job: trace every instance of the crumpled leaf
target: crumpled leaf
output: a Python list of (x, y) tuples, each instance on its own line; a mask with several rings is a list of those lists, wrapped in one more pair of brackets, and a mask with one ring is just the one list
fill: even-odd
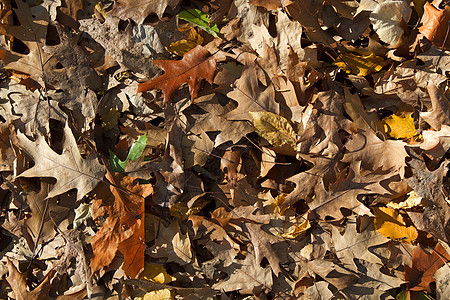
[[(156, 282), (162, 284), (167, 284), (177, 279), (169, 275), (163, 266), (145, 263), (144, 269), (139, 276), (139, 279), (144, 279), (152, 282)], [(174, 290), (168, 289), (159, 289), (161, 290), (150, 291), (146, 293), (141, 297), (137, 297), (136, 299), (149, 300), (153, 299), (158, 300), (168, 300), (174, 299), (175, 295)]]
[(450, 255), (439, 242), (431, 253), (424, 251), (420, 245), (416, 246), (412, 254), (412, 266), (405, 265), (405, 279), (409, 281), (408, 286), (409, 291), (431, 291), (429, 284), (434, 281), (433, 274), (446, 263), (450, 260)]
[(407, 226), (402, 217), (395, 209), (382, 207), (378, 208), (376, 207), (374, 208), (375, 220), (375, 226), (376, 230), (391, 239), (398, 240), (406, 243), (410, 243), (418, 238), (418, 233), (416, 229), (412, 226)]
[(250, 2), (249, 3), (253, 5), (263, 7), (268, 10), (273, 10), (279, 8), (283, 8), (288, 6), (294, 3), (293, 1), (289, 0), (250, 0)]
[(202, 36), (200, 36), (194, 28), (189, 29), (189, 34), (187, 38), (182, 40), (177, 41), (170, 44), (166, 49), (169, 53), (175, 54), (179, 56), (182, 56), (197, 46), (202, 44), (204, 40)]
[(334, 64), (346, 71), (346, 72), (361, 76), (365, 76), (375, 72), (379, 71), (383, 68), (384, 62), (383, 58), (375, 55), (373, 52), (368, 55), (359, 55), (351, 53), (345, 53), (340, 55), (334, 62)]
[(389, 208), (396, 209), (404, 209), (416, 207), (420, 205), (422, 205), (422, 197), (421, 197), (414, 191), (412, 191), (408, 193), (408, 195), (407, 199), (401, 202), (393, 201), (390, 202), (386, 204)]
[(447, 33), (448, 27), (448, 23), (450, 19), (450, 6), (446, 5), (444, 9), (441, 10), (436, 8), (427, 1), (424, 6), (424, 13), (421, 21), (423, 26), (419, 27), (419, 32), (423, 34), (428, 40), (438, 47), (442, 47), (445, 46), (447, 49), (450, 42), (448, 38), (444, 46), (443, 44)]
[(150, 81), (139, 84), (138, 93), (157, 88), (162, 90), (164, 95), (164, 103), (168, 102), (179, 87), (184, 83), (188, 82), (191, 97), (191, 101), (196, 98), (200, 89), (200, 82), (204, 79), (212, 84), (213, 79), (216, 69), (216, 63), (213, 56), (204, 48), (199, 45), (184, 55), (182, 60), (178, 61), (164, 60), (154, 60), (153, 63), (162, 68), (166, 73)]
[(418, 134), (415, 128), (414, 121), (413, 117), (410, 114), (398, 115), (395, 114), (384, 118), (382, 121), (384, 125), (385, 131), (388, 135), (396, 139), (410, 139)]
[(280, 234), (281, 237), (289, 239), (294, 239), (298, 237), (300, 235), (308, 230), (311, 226), (309, 220), (305, 220), (305, 221), (299, 224), (294, 224), (287, 232), (283, 233)]
[(27, 273), (20, 273), (12, 262), (7, 257), (7, 263), (8, 275), (6, 279), (9, 284), (14, 292), (16, 300), (43, 300), (48, 299), (49, 295), (49, 291), (51, 287), (50, 282), (54, 273), (54, 270), (49, 271), (41, 282), (36, 288), (31, 291), (27, 290)]
[(94, 196), (95, 198), (92, 208), (92, 214), (94, 219), (106, 216), (106, 219), (97, 233), (91, 240), (91, 244), (93, 249), (94, 254), (90, 264), (93, 274), (110, 264), (116, 255), (117, 251), (120, 251), (124, 257), (124, 263), (122, 267), (126, 275), (134, 279), (144, 268), (145, 233), (144, 228), (144, 198), (152, 194), (153, 189), (151, 184), (135, 184), (136, 178), (107, 172), (106, 177), (110, 183), (109, 184), (103, 183), (96, 188)]
[(112, 168), (113, 172), (121, 172), (125, 171), (125, 168), (128, 161), (136, 161), (142, 154), (146, 146), (147, 140), (147, 135), (145, 134), (141, 136), (140, 136), (133, 144), (130, 149), (126, 158), (123, 162), (111, 151), (110, 152), (110, 161)]
[(54, 177), (57, 181), (46, 197), (50, 198), (66, 192), (72, 189), (77, 189), (77, 200), (81, 199), (94, 188), (103, 177), (105, 173), (105, 167), (100, 165), (94, 153), (85, 159), (81, 157), (76, 141), (67, 122), (64, 131), (63, 153), (59, 154), (52, 150), (42, 135), (38, 136), (35, 142), (33, 142), (20, 132), (17, 133), (18, 146), (33, 158), (35, 165), (31, 168), (19, 174), (19, 177)]
[(374, 29), (382, 41), (391, 45), (396, 45), (403, 34), (404, 31), (401, 26), (402, 22), (408, 23), (412, 11), (409, 5), (409, 2), (401, 0), (402, 1), (390, 0), (379, 3), (369, 17)]
[(108, 12), (108, 15), (115, 16), (124, 20), (131, 19), (138, 24), (142, 24), (147, 16), (152, 13), (154, 13), (161, 19), (168, 6), (173, 10), (179, 4), (180, 0), (139, 0), (122, 0), (120, 1), (115, 1), (113, 9)]
[(288, 120), (281, 116), (270, 112), (259, 111), (261, 112), (249, 112), (253, 119), (253, 123), (258, 134), (262, 137), (266, 139), (271, 145), (275, 147), (282, 146), (283, 144), (287, 144), (294, 149), (296, 144), (297, 136), (294, 130)]
[(210, 21), (210, 16), (207, 14), (197, 9), (187, 9), (182, 11), (177, 15), (180, 19), (184, 20), (196, 25), (202, 29), (215, 37), (219, 37), (219, 30), (216, 24), (213, 24), (209, 25)]
[(443, 92), (438, 89), (435, 84), (431, 82), (427, 85), (427, 90), (430, 96), (431, 101), (433, 110), (429, 112), (420, 112), (420, 116), (429, 124), (436, 130), (440, 130), (442, 125), (450, 125), (450, 102), (443, 93)]

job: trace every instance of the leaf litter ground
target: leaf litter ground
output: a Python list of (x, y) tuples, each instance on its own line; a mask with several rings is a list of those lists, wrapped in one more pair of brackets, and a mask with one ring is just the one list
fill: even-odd
[(6, 0), (1, 3), (0, 43), (1, 75), (0, 79), (1, 231), (0, 298), (18, 299), (364, 299), (444, 299), (449, 293), (450, 226), (449, 193), (450, 104), (448, 94), (450, 7), (441, 1), (289, 1), (225, 0), (203, 1), (63, 1)]

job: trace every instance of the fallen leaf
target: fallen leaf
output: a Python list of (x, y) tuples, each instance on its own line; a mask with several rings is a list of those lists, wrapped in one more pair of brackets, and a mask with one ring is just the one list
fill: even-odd
[(351, 118), (356, 126), (357, 129), (371, 130), (377, 134), (379, 133), (383, 133), (383, 127), (376, 113), (372, 113), (368, 114), (365, 109), (359, 97), (356, 93), (352, 95), (350, 91), (347, 87), (344, 88), (345, 98), (344, 107), (346, 112)]
[[(441, 10), (436, 8), (427, 1), (424, 6), (424, 13), (421, 20), (422, 24), (419, 28), (419, 32), (423, 34), (428, 40), (438, 47), (448, 47), (449, 40), (445, 41), (446, 36), (448, 29), (448, 23), (450, 19), (450, 7), (446, 5), (444, 9)], [(445, 42), (445, 46), (443, 43)]]
[(185, 54), (182, 60), (178, 61), (164, 60), (154, 60), (153, 63), (162, 68), (166, 73), (150, 81), (139, 84), (138, 93), (157, 88), (162, 90), (164, 95), (164, 103), (168, 102), (179, 87), (184, 83), (188, 82), (191, 98), (192, 101), (197, 97), (202, 79), (206, 80), (212, 84), (213, 79), (216, 69), (216, 63), (213, 57), (206, 49), (201, 46), (198, 46)]
[(383, 67), (384, 63), (384, 59), (372, 53), (368, 55), (359, 55), (351, 53), (345, 53), (340, 55), (333, 63), (347, 72), (360, 76), (366, 76), (372, 73), (380, 71)]
[(204, 40), (202, 36), (200, 36), (194, 28), (191, 28), (188, 37), (185, 39), (174, 42), (169, 45), (166, 49), (169, 53), (175, 54), (179, 56), (182, 56), (197, 46), (202, 44)]
[(19, 177), (52, 177), (56, 179), (56, 183), (47, 195), (48, 199), (73, 189), (77, 189), (77, 200), (81, 199), (94, 188), (102, 179), (105, 173), (105, 167), (100, 165), (94, 152), (84, 160), (81, 156), (76, 141), (67, 122), (64, 129), (63, 153), (59, 154), (52, 150), (42, 135), (38, 136), (35, 142), (31, 141), (24, 134), (17, 132), (17, 145), (33, 158), (35, 165), (31, 168), (19, 174)]
[(268, 10), (274, 10), (278, 8), (283, 8), (294, 3), (290, 0), (250, 0), (250, 4), (261, 7), (263, 7)]
[(383, 42), (395, 46), (403, 34), (402, 22), (408, 23), (412, 11), (408, 2), (401, 0), (399, 1), (386, 1), (378, 4), (374, 10), (369, 17), (375, 31)]
[(114, 174), (107, 172), (106, 177), (110, 184), (102, 183), (96, 188), (94, 195), (93, 218), (106, 217), (106, 219), (91, 241), (94, 254), (90, 264), (93, 274), (110, 264), (115, 257), (118, 250), (124, 257), (124, 263), (122, 267), (127, 276), (134, 278), (144, 269), (144, 255), (145, 245), (144, 222), (144, 198), (152, 194), (153, 190), (151, 183), (142, 185), (135, 184), (136, 178), (126, 176), (119, 174)]
[(7, 257), (7, 263), (8, 275), (5, 280), (8, 282), (15, 294), (15, 299), (20, 300), (44, 300), (49, 298), (49, 292), (51, 287), (50, 282), (55, 271), (50, 270), (46, 275), (38, 286), (31, 291), (28, 291), (27, 286), (27, 273), (20, 273), (12, 262)]
[(131, 0), (122, 0), (118, 1), (115, 1), (112, 10), (108, 11), (108, 15), (115, 16), (124, 20), (130, 19), (134, 20), (138, 24), (142, 24), (147, 16), (154, 12), (160, 20), (161, 19), (168, 6), (173, 10), (179, 4), (180, 0), (167, 0), (159, 1), (137, 0), (139, 1)]
[(295, 224), (289, 229), (284, 233), (281, 233), (280, 236), (284, 238), (291, 239), (295, 239), (300, 235), (308, 230), (311, 226), (309, 220), (305, 220), (305, 221), (299, 224)]
[(416, 246), (412, 254), (412, 266), (405, 265), (405, 278), (408, 282), (408, 290), (413, 291), (431, 291), (430, 283), (434, 282), (433, 276), (435, 272), (450, 260), (450, 255), (439, 242), (431, 253), (424, 251), (420, 245)]
[(398, 240), (406, 243), (410, 243), (418, 238), (418, 233), (416, 229), (412, 226), (407, 227), (402, 216), (395, 209), (382, 207), (378, 208), (374, 206), (375, 222), (375, 226), (376, 230), (391, 239)]
[(438, 89), (434, 83), (428, 83), (427, 90), (430, 97), (433, 109), (431, 112), (420, 112), (420, 116), (429, 124), (436, 130), (440, 130), (442, 125), (450, 125), (450, 102), (443, 93), (443, 92)]
[(408, 196), (406, 200), (399, 202), (394, 200), (386, 204), (389, 208), (396, 209), (406, 209), (416, 207), (422, 205), (422, 197), (421, 197), (414, 191), (408, 192)]
[(196, 25), (200, 28), (207, 32), (215, 37), (219, 37), (219, 30), (216, 24), (210, 24), (210, 16), (207, 14), (197, 9), (188, 9), (181, 11), (178, 15), (179, 19), (181, 19)]
[(259, 135), (267, 140), (272, 146), (277, 147), (287, 144), (293, 149), (295, 149), (296, 142), (297, 136), (294, 130), (287, 120), (281, 116), (270, 112), (248, 112), (251, 114), (256, 131)]
[[(144, 269), (139, 276), (139, 279), (142, 279), (163, 284), (167, 284), (177, 279), (169, 275), (163, 266), (145, 263)], [(175, 295), (174, 290), (168, 289), (162, 289), (158, 290), (152, 291), (145, 293), (142, 297), (138, 297), (135, 299), (149, 300), (153, 299), (158, 300), (165, 300), (174, 299)]]
[(395, 114), (390, 116), (386, 117), (382, 120), (385, 130), (386, 134), (396, 139), (410, 139), (418, 134), (415, 128), (414, 121), (413, 117), (409, 114), (397, 115)]

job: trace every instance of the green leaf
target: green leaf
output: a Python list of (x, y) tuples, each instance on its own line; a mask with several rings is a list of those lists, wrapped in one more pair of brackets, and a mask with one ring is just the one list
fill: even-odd
[(125, 161), (121, 161), (116, 155), (116, 154), (111, 151), (110, 152), (110, 162), (112, 169), (112, 171), (117, 172), (124, 172), (126, 164), (129, 160), (134, 161), (136, 161), (142, 154), (145, 148), (147, 140), (147, 134), (140, 136), (136, 141), (131, 147)]
[(188, 9), (179, 13), (178, 17), (181, 19), (196, 25), (202, 29), (215, 37), (219, 37), (219, 30), (217, 26), (215, 23), (210, 26), (209, 25), (210, 16), (207, 14), (197, 9)]

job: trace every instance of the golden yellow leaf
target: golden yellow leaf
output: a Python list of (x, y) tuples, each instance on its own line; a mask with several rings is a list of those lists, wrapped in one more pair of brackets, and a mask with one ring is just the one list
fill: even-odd
[(403, 209), (410, 208), (418, 206), (422, 204), (422, 200), (423, 198), (418, 195), (415, 191), (412, 191), (408, 193), (408, 198), (404, 201), (400, 202), (392, 201), (388, 203), (387, 204), (388, 207), (395, 209)]
[[(167, 284), (177, 279), (176, 278), (168, 274), (162, 265), (157, 265), (145, 263), (144, 271), (139, 275), (139, 279), (142, 279), (163, 284)], [(173, 290), (167, 289), (159, 290), (148, 292), (141, 297), (137, 297), (136, 299), (141, 300), (169, 300), (174, 299), (175, 294)]]
[(204, 208), (209, 202), (208, 200), (201, 198), (194, 202), (194, 203), (189, 209), (187, 205), (187, 204), (183, 202), (178, 202), (171, 205), (170, 204), (170, 209), (171, 215), (177, 218), (182, 221), (187, 219), (190, 215), (192, 215), (196, 214)]
[(188, 37), (185, 39), (171, 43), (166, 49), (169, 53), (181, 56), (193, 49), (198, 45), (202, 44), (204, 40), (202, 36), (200, 36), (194, 28), (191, 28)]
[(414, 125), (414, 120), (410, 114), (400, 115), (401, 116), (393, 115), (389, 116), (383, 119), (382, 121), (384, 125), (385, 132), (390, 136), (396, 139), (409, 139), (417, 135), (417, 132)]
[(348, 73), (350, 73), (361, 76), (365, 76), (372, 73), (377, 72), (381, 70), (384, 64), (384, 59), (372, 53), (368, 55), (358, 55), (351, 53), (344, 53), (339, 56), (335, 61), (335, 65), (336, 65), (344, 70)]
[(404, 221), (402, 216), (395, 210), (391, 208), (384, 207), (378, 208), (374, 207), (375, 221), (375, 226), (376, 230), (387, 237), (391, 239), (398, 240), (403, 242), (410, 243), (418, 237), (418, 233), (416, 229), (412, 226), (407, 227)]
[(295, 239), (296, 238), (301, 234), (305, 232), (311, 227), (309, 220), (307, 220), (299, 224), (294, 224), (290, 229), (290, 230), (284, 233), (280, 234), (283, 238), (291, 239)]
[(287, 144), (293, 149), (295, 149), (296, 142), (297, 136), (294, 130), (290, 124), (287, 119), (276, 114), (269, 112), (250, 112), (253, 119), (253, 123), (257, 133), (262, 137), (266, 139), (272, 146), (277, 147), (282, 145)]

